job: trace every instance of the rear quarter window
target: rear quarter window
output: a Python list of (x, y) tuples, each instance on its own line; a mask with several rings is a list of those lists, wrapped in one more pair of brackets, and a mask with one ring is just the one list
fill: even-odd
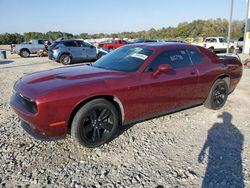
[(198, 64), (202, 62), (205, 58), (206, 57), (197, 50), (195, 49), (188, 49), (189, 54), (193, 64)]
[(198, 48), (204, 56), (206, 59), (210, 60), (210, 62), (214, 63), (218, 63), (218, 56), (214, 53), (209, 50), (204, 48), (205, 47), (198, 47)]

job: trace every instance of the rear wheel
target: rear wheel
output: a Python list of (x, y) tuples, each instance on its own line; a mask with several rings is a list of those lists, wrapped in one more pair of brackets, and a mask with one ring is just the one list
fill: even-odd
[(235, 49), (234, 46), (231, 46), (229, 49), (229, 53), (235, 53)]
[(104, 99), (96, 99), (91, 101), (86, 104), (81, 108), (79, 110), (76, 114), (73, 120), (71, 130), (71, 135), (75, 141), (84, 146), (92, 148), (97, 147), (105, 143), (110, 140), (117, 129), (119, 122), (119, 116), (117, 110), (113, 104), (108, 101)]
[(26, 58), (30, 56), (30, 52), (28, 50), (24, 49), (22, 49), (20, 53), (20, 56)]
[(228, 95), (228, 86), (225, 80), (221, 79), (217, 79), (219, 80), (216, 80), (211, 89), (209, 95), (204, 104), (204, 106), (210, 109), (217, 110), (223, 107), (226, 102)]
[(215, 53), (215, 51), (214, 47), (211, 47), (207, 49), (209, 50), (214, 53)]
[(71, 64), (72, 60), (72, 59), (68, 54), (65, 54), (61, 55), (61, 56), (59, 60), (61, 64), (67, 65)]

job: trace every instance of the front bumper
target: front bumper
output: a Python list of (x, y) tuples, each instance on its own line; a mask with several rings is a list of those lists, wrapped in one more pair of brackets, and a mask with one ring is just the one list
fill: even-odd
[(38, 133), (34, 131), (30, 125), (24, 121), (21, 121), (21, 127), (32, 137), (38, 140), (45, 141), (51, 141), (60, 139), (65, 138), (65, 136), (55, 137), (48, 137), (44, 135)]
[[(53, 114), (54, 113), (50, 111), (49, 112), (47, 107), (48, 107), (47, 103), (41, 103), (39, 104), (39, 108), (36, 113), (31, 112), (28, 108), (24, 103), (20, 102), (16, 96), (19, 93), (14, 92), (10, 100), (10, 104), (12, 108), (24, 123), (22, 123), (22, 127), (31, 135), (36, 138), (40, 140), (54, 140), (54, 139), (66, 137), (68, 130), (67, 122), (66, 121), (60, 124), (61, 125), (56, 125), (54, 124), (59, 122), (58, 119), (59, 119), (61, 123), (64, 119)], [(21, 89), (16, 86), (22, 86), (21, 88), (26, 88), (24, 87), (26, 86), (19, 82), (15, 87)]]

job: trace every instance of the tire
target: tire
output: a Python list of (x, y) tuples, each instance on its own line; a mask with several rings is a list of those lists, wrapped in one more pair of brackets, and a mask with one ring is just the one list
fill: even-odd
[(26, 58), (30, 56), (30, 54), (29, 50), (25, 49), (22, 49), (20, 52), (20, 56)]
[(73, 119), (71, 129), (71, 136), (77, 143), (86, 147), (91, 148), (97, 147), (107, 142), (111, 139), (113, 135), (116, 131), (119, 124), (119, 117), (118, 112), (116, 108), (113, 104), (108, 101), (104, 99), (96, 99), (89, 102), (79, 109)]
[(228, 95), (228, 90), (229, 92), (228, 85), (225, 80), (221, 79), (217, 79), (219, 80), (216, 80), (212, 87), (208, 96), (208, 97), (204, 103), (204, 106), (208, 108), (213, 110), (217, 110), (223, 107), (226, 102)]
[(208, 50), (209, 50), (214, 53), (215, 53), (214, 47), (209, 47)]
[(68, 65), (71, 64), (72, 60), (73, 59), (69, 56), (71, 55), (66, 54), (62, 54), (59, 59), (59, 62), (64, 65)]
[(231, 46), (229, 49), (229, 53), (235, 53), (235, 49), (234, 46)]

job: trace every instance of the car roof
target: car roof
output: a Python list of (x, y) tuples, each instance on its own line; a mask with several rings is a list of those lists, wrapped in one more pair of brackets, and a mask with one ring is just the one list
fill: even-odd
[(130, 44), (131, 46), (135, 46), (146, 47), (154, 49), (164, 47), (164, 48), (167, 47), (184, 47), (189, 48), (187, 47), (192, 47), (195, 45), (185, 43), (175, 42), (151, 42), (149, 43), (140, 43)]
[(78, 41), (84, 41), (80, 39), (63, 39), (65, 40), (55, 41), (56, 42), (65, 42)]

